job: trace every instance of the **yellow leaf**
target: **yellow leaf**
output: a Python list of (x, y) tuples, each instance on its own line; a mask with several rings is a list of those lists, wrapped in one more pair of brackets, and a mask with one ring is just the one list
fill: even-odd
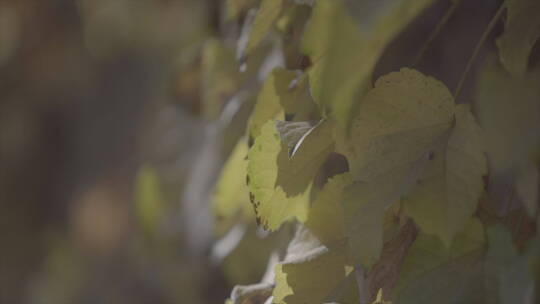
[(322, 123), (317, 127), (306, 137), (293, 158), (289, 158), (287, 143), (281, 142), (275, 121), (269, 121), (261, 128), (261, 133), (256, 139), (248, 154), (248, 170), (249, 186), (258, 221), (267, 229), (273, 230), (278, 228), (285, 220), (295, 217), (301, 221), (306, 221), (309, 202), (309, 194), (312, 182), (319, 168), (333, 149), (332, 132), (332, 125), (328, 123)]
[(249, 120), (248, 125), (248, 132), (251, 140), (255, 139), (260, 133), (261, 127), (268, 121), (272, 119), (283, 119), (283, 110), (286, 113), (290, 113), (294, 107), (294, 99), (296, 92), (288, 90), (291, 83), (297, 76), (294, 71), (290, 71), (280, 68), (276, 68), (268, 76), (257, 98), (257, 101)]
[[(313, 241), (313, 237), (304, 229), (304, 231), (300, 230), (295, 238), (289, 246), (286, 259), (275, 267), (275, 282), (276, 286), (273, 293), (273, 303), (286, 304), (323, 303), (329, 302), (327, 298), (331, 297), (335, 290), (340, 288), (340, 284), (346, 279), (353, 269), (348, 263), (344, 244), (329, 249)], [(299, 244), (305, 244), (307, 239), (310, 246), (306, 246), (294, 247)], [(352, 294), (353, 299), (357, 297), (357, 294)], [(349, 300), (345, 303), (352, 303)]]
[[(370, 91), (360, 105), (359, 111), (352, 123), (350, 139), (339, 139), (338, 148), (347, 156), (354, 179), (362, 183), (366, 189), (373, 188), (370, 200), (358, 193), (357, 206), (365, 204), (383, 204), (377, 207), (380, 213), (394, 201), (402, 197), (405, 210), (425, 232), (436, 234), (448, 244), (456, 233), (460, 231), (474, 211), (483, 186), (482, 176), (487, 171), (479, 130), (468, 108), (464, 106), (455, 106), (451, 95), (446, 87), (441, 82), (410, 69), (405, 69), (381, 77), (376, 83), (375, 88)], [(427, 165), (421, 160), (427, 158)]]
[(248, 56), (259, 45), (271, 28), (279, 16), (283, 5), (283, 0), (262, 0), (261, 4), (251, 28), (246, 53)]
[(242, 11), (246, 11), (249, 8), (254, 5), (256, 1), (254, 0), (226, 0), (225, 11), (226, 9), (226, 16), (227, 20), (230, 20), (239, 18)]
[(235, 147), (222, 170), (211, 199), (213, 212), (216, 219), (215, 230), (217, 235), (222, 235), (236, 222), (240, 219), (244, 221), (254, 220), (254, 216), (249, 199), (249, 190), (246, 184), (247, 166), (247, 156), (248, 150), (245, 138), (241, 138)]
[[(326, 113), (330, 112), (335, 117), (342, 127), (347, 127), (354, 109), (354, 103), (370, 85), (372, 72), (384, 49), (399, 32), (434, 0), (410, 0), (386, 1), (345, 1), (345, 3), (355, 3), (346, 8), (341, 1), (321, 0), (316, 3), (312, 16), (307, 25), (302, 43), (302, 51), (311, 57), (314, 66), (309, 70), (310, 83), (313, 97)], [(362, 16), (353, 18), (349, 12), (361, 12)]]
[(381, 289), (379, 289), (377, 293), (377, 295), (375, 301), (371, 304), (391, 304), (391, 302), (389, 301), (384, 301), (383, 296), (383, 290)]
[(317, 195), (312, 205), (305, 225), (320, 241), (324, 245), (329, 246), (345, 239), (343, 206), (341, 204), (343, 197), (343, 189), (353, 181), (349, 173), (344, 173), (333, 177), (326, 183)]

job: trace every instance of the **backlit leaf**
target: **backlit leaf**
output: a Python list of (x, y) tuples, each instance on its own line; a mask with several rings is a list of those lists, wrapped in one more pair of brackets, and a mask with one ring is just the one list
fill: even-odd
[(453, 120), (454, 103), (451, 94), (443, 84), (433, 78), (425, 76), (414, 70), (405, 68), (398, 72), (391, 73), (378, 79), (374, 89), (370, 90), (360, 105), (358, 114), (352, 122), (350, 138), (339, 138), (337, 149), (347, 156), (352, 173), (357, 179), (367, 181), (370, 177), (379, 175), (391, 170), (397, 165), (412, 163), (429, 151), (437, 140), (448, 132)]
[(241, 138), (237, 144), (229, 157), (222, 170), (214, 191), (212, 198), (212, 207), (216, 220), (216, 233), (220, 235), (224, 234), (227, 229), (231, 227), (233, 223), (240, 219), (247, 221), (254, 218), (252, 209), (249, 199), (249, 190), (246, 184), (247, 164), (247, 156), (248, 150), (245, 138)]
[[(302, 51), (311, 57), (313, 65), (309, 72), (312, 94), (316, 102), (327, 112), (331, 112), (342, 126), (347, 126), (354, 107), (354, 103), (362, 95), (362, 90), (367, 89), (371, 81), (370, 77), (377, 61), (388, 43), (415, 17), (433, 1), (423, 0), (355, 1), (354, 10), (348, 9), (341, 1), (323, 0), (317, 2), (314, 8), (312, 16), (308, 23), (302, 43)], [(351, 12), (364, 12), (364, 18), (352, 18)], [(379, 8), (375, 13), (373, 7)]]
[(351, 176), (347, 172), (339, 175), (332, 177), (317, 194), (316, 198), (312, 204), (309, 213), (308, 218), (305, 225), (324, 245), (329, 246), (345, 239), (344, 222), (344, 217), (343, 208), (341, 204), (344, 188), (352, 182)]
[(385, 211), (411, 189), (423, 174), (424, 169), (428, 164), (431, 150), (440, 140), (451, 126), (453, 103), (450, 93), (440, 82), (409, 69), (403, 69), (399, 72), (392, 73), (378, 80), (374, 89), (367, 94), (360, 106), (359, 111), (352, 123), (350, 139), (340, 139), (338, 148), (347, 156), (352, 176), (358, 182), (349, 188), (349, 193), (344, 203), (347, 231), (350, 238), (350, 244), (353, 254), (367, 270), (378, 260), (383, 244), (383, 218)]
[(483, 177), (487, 172), (487, 167), (481, 133), (467, 105), (457, 105), (455, 116), (455, 122), (447, 142), (437, 145), (431, 152), (431, 161), (424, 175), (404, 202), (405, 212), (411, 216), (424, 232), (437, 234), (446, 244), (450, 244), (454, 236), (461, 231), (475, 210), (484, 187)]
[(427, 153), (412, 164), (399, 165), (386, 173), (370, 178), (368, 182), (364, 182), (360, 181), (348, 186), (345, 190), (344, 198), (342, 202), (343, 206), (346, 231), (349, 242), (349, 247), (353, 256), (365, 269), (369, 271), (379, 258), (383, 247), (384, 233), (384, 225), (383, 220), (387, 211), (392, 204), (399, 201), (402, 196), (407, 194), (423, 172), (428, 160)]
[[(482, 176), (486, 170), (479, 130), (468, 108), (464, 106), (455, 106), (451, 94), (442, 83), (413, 70), (404, 68), (399, 72), (394, 72), (382, 77), (377, 81), (374, 89), (370, 90), (360, 105), (358, 114), (353, 121), (349, 140), (341, 138), (338, 142), (338, 148), (347, 156), (354, 179), (366, 183), (366, 188), (377, 189), (371, 195), (380, 192), (379, 198), (371, 197), (373, 201), (380, 201), (383, 206), (376, 207), (379, 213), (402, 195), (403, 189), (410, 188), (410, 193), (403, 199), (405, 210), (425, 232), (436, 234), (448, 244), (456, 233), (463, 227), (475, 209), (482, 190)], [(419, 161), (427, 157), (428, 161), (422, 173), (412, 174), (418, 167)], [(379, 190), (374, 186), (389, 188)]]
[(226, 0), (225, 8), (227, 20), (236, 19), (240, 16), (243, 11), (245, 11), (256, 3), (256, 0)]
[(391, 302), (389, 301), (384, 301), (383, 296), (383, 292), (380, 288), (377, 294), (376, 298), (374, 302), (371, 303), (374, 304), (391, 304)]
[(250, 32), (249, 39), (246, 52), (248, 54), (252, 52), (261, 42), (269, 31), (278, 17), (279, 17), (284, 0), (262, 0), (261, 4), (256, 16)]
[(295, 113), (298, 109), (298, 104), (302, 104), (302, 91), (306, 89), (304, 83), (301, 87), (290, 89), (291, 84), (297, 77), (297, 73), (293, 71), (289, 71), (281, 68), (276, 68), (268, 76), (257, 98), (257, 101), (248, 124), (248, 132), (251, 139), (256, 138), (260, 133), (260, 129), (268, 120), (275, 119), (284, 119), (283, 112), (287, 114)]
[(286, 220), (295, 216), (299, 221), (305, 221), (307, 217), (309, 191), (313, 180), (319, 168), (327, 157), (333, 150), (334, 145), (332, 139), (332, 124), (323, 122), (306, 137), (293, 158), (289, 158), (287, 144), (281, 141), (277, 130), (275, 121), (268, 121), (261, 130), (261, 135), (257, 137), (248, 154), (248, 170), (249, 186), (258, 220), (266, 229), (275, 230)]

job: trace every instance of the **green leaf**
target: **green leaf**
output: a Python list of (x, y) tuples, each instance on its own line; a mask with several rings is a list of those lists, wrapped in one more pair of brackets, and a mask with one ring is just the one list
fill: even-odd
[[(355, 304), (359, 302), (359, 287), (358, 287), (356, 271), (351, 270), (344, 279), (341, 280), (337, 286), (333, 288), (329, 294), (324, 298), (324, 303), (329, 304), (345, 304), (349, 303), (351, 304)], [(351, 267), (347, 266), (347, 270)], [(390, 304), (389, 302), (384, 304)]]
[(317, 107), (312, 98), (309, 87), (308, 75), (304, 73), (300, 74), (297, 73), (297, 77), (291, 81), (287, 89), (287, 90), (280, 91), (279, 98), (280, 96), (280, 101), (284, 108), (286, 114), (292, 116), (292, 121), (304, 121), (321, 117)]
[(348, 172), (332, 177), (323, 187), (317, 195), (311, 206), (305, 226), (319, 239), (322, 244), (329, 246), (345, 239), (344, 218), (343, 208), (341, 204), (344, 188), (352, 182), (351, 176)]
[[(281, 242), (284, 237), (284, 233), (278, 232), (262, 237), (260, 232), (254, 223), (246, 227), (245, 233), (241, 235), (241, 239), (231, 252), (220, 262), (220, 269), (223, 276), (229, 283), (236, 284), (248, 284), (252, 282), (260, 280), (265, 271), (267, 262), (276, 246)], [(249, 265), (249, 267), (244, 266)]]
[(371, 178), (366, 182), (357, 182), (347, 187), (342, 201), (345, 217), (345, 222), (346, 232), (348, 237), (350, 250), (354, 259), (360, 263), (368, 272), (378, 260), (381, 254), (383, 248), (384, 232), (384, 217), (386, 212), (392, 204), (398, 201), (404, 195), (408, 193), (424, 169), (428, 161), (427, 154), (411, 164), (398, 165), (388, 172)]
[(217, 235), (223, 235), (237, 220), (249, 221), (254, 219), (252, 208), (249, 199), (249, 190), (246, 184), (247, 164), (247, 158), (248, 148), (245, 138), (241, 138), (236, 145), (220, 173), (220, 176), (216, 185), (211, 199), (213, 212), (216, 220), (216, 231)]
[[(360, 24), (348, 13), (354, 10), (347, 9), (341, 1), (322, 0), (317, 2), (314, 8), (312, 16), (307, 25), (302, 43), (302, 51), (311, 57), (314, 66), (309, 70), (312, 95), (315, 100), (325, 112), (330, 112), (337, 119), (341, 126), (347, 126), (356, 100), (362, 95), (362, 91), (369, 87), (373, 70), (384, 49), (397, 34), (426, 7), (431, 4), (433, 0), (391, 0), (379, 5), (382, 1), (355, 1), (356, 12), (364, 12), (366, 18), (356, 18)], [(373, 7), (381, 8), (374, 13)]]
[[(278, 175), (280, 169), (287, 169), (278, 165), (280, 156), (285, 151), (285, 157), (288, 159), (286, 146), (280, 141), (278, 132), (275, 127), (275, 121), (269, 121), (261, 128), (261, 133), (256, 139), (248, 154), (248, 185), (250, 190), (251, 200), (255, 211), (258, 224), (262, 224), (265, 229), (275, 230), (285, 221), (295, 216), (299, 221), (303, 221), (307, 218), (308, 202), (308, 190), (296, 196), (288, 196), (281, 186), (276, 186)], [(305, 182), (309, 184), (309, 178), (304, 177)]]
[[(382, 77), (377, 81), (374, 89), (370, 90), (360, 105), (358, 114), (353, 120), (349, 139), (338, 136), (338, 150), (347, 156), (353, 176), (356, 180), (365, 183), (365, 193), (370, 188), (375, 189), (370, 195), (369, 204), (364, 200), (365, 207), (378, 214), (411, 188), (409, 193), (403, 200), (406, 213), (411, 216), (424, 232), (436, 234), (448, 244), (456, 233), (462, 229), (474, 211), (483, 186), (482, 176), (487, 171), (479, 131), (467, 106), (455, 106), (451, 94), (443, 84), (414, 70), (405, 68), (398, 72), (394, 72)], [(423, 173), (411, 174), (421, 168), (421, 160), (426, 157), (429, 160)]]
[(488, 247), (485, 257), (481, 254), (484, 241), (482, 225), (474, 218), (464, 231), (457, 236), (449, 249), (434, 237), (420, 234), (410, 250), (402, 269), (402, 273), (396, 289), (395, 302), (399, 304), (408, 303), (498, 303), (502, 304), (519, 303), (531, 303), (534, 289), (534, 278), (531, 272), (531, 263), (538, 255), (538, 247), (533, 247), (524, 255), (519, 255), (513, 244), (511, 235), (504, 227), (497, 225), (487, 229)]
[(338, 141), (338, 151), (347, 156), (352, 174), (359, 180), (368, 181), (371, 177), (380, 175), (390, 171), (397, 165), (410, 164), (421, 158), (424, 154), (432, 148), (434, 142), (447, 133), (451, 126), (453, 118), (454, 106), (453, 98), (447, 88), (442, 83), (431, 77), (425, 76), (419, 72), (408, 68), (404, 68), (397, 72), (393, 72), (378, 79), (374, 89), (370, 90), (360, 105), (358, 114), (353, 120), (350, 133), (350, 138), (344, 138), (336, 134)]
[(272, 119), (284, 119), (282, 111), (288, 114), (295, 113), (298, 105), (302, 100), (300, 92), (306, 89), (303, 81), (302, 87), (290, 89), (291, 84), (297, 77), (297, 72), (287, 70), (280, 68), (276, 68), (268, 76), (257, 98), (257, 101), (248, 123), (248, 132), (251, 139), (256, 138), (260, 133), (261, 127), (268, 121)]
[[(410, 248), (408, 254), (403, 263), (399, 279), (395, 288), (395, 298), (406, 303), (411, 303), (422, 297), (408, 291), (414, 286), (416, 281), (422, 281), (422, 277), (455, 260), (477, 251), (481, 250), (485, 243), (484, 234), (484, 230), (480, 221), (473, 217), (469, 222), (464, 230), (456, 236), (449, 248), (439, 239), (434, 236), (420, 233)], [(431, 285), (427, 285), (423, 287), (428, 290)], [(416, 298), (408, 299), (409, 294)], [(439, 278), (440, 281), (446, 278)], [(433, 286), (437, 283), (433, 281)]]
[(391, 302), (389, 301), (384, 301), (383, 294), (383, 293), (382, 289), (379, 289), (379, 291), (377, 293), (376, 299), (371, 303), (374, 304), (391, 304)]
[[(304, 228), (304, 231), (300, 230), (295, 239), (288, 248), (287, 257), (283, 263), (276, 265), (275, 272), (275, 288), (273, 294), (273, 303), (299, 304), (310, 303), (325, 303), (328, 296), (334, 292), (346, 278), (353, 268), (347, 264), (347, 259), (344, 244), (331, 249), (317, 244), (316, 240)], [(309, 247), (297, 245), (304, 243), (307, 239)]]
[(507, 17), (505, 23), (504, 33), (497, 40), (497, 44), (499, 48), (501, 62), (508, 71), (514, 76), (522, 75), (526, 73), (529, 59), (532, 50), (535, 43), (540, 37), (540, 18), (537, 17), (540, 15), (540, 2), (536, 0), (506, 0), (505, 3), (507, 10)]
[(489, 190), (493, 200), (497, 203), (499, 209), (503, 210), (510, 199), (509, 195), (501, 195), (501, 189), (506, 189), (508, 184), (512, 187), (519, 183), (518, 192), (524, 203), (530, 215), (534, 215), (538, 205), (537, 195), (534, 189), (535, 177), (538, 173), (538, 163), (540, 148), (540, 137), (537, 132), (531, 131), (540, 129), (540, 85), (540, 72), (535, 72), (525, 76), (510, 77), (502, 68), (492, 64), (488, 64), (481, 71), (474, 96), (474, 108), (484, 132), (489, 162), (490, 180), (490, 186)]
[(474, 252), (450, 261), (434, 268), (412, 282), (395, 297), (393, 303), (398, 304), (433, 304), (431, 303), (446, 304), (477, 303), (493, 303), (485, 300), (483, 289), (483, 277), (481, 257), (480, 252)]
[(411, 216), (423, 231), (438, 235), (446, 244), (450, 244), (454, 236), (463, 229), (469, 218), (474, 212), (484, 188), (483, 177), (487, 172), (487, 164), (485, 158), (481, 132), (467, 105), (457, 105), (455, 115), (455, 124), (447, 142), (438, 145), (431, 153), (432, 159), (424, 177), (419, 180), (417, 185), (404, 202), (405, 212)]
[(256, 2), (256, 0), (226, 0), (225, 8), (226, 14), (226, 19), (229, 20), (235, 19), (239, 18), (242, 12), (253, 6)]
[(258, 221), (267, 229), (273, 230), (278, 228), (285, 220), (295, 217), (302, 222), (306, 220), (309, 201), (309, 194), (312, 182), (318, 170), (327, 157), (333, 150), (334, 146), (332, 138), (332, 123), (322, 123), (309, 134), (297, 150), (293, 158), (289, 158), (287, 144), (281, 141), (277, 130), (275, 121), (269, 121), (261, 128), (261, 134), (256, 139), (248, 154), (248, 172), (249, 186)]
[(246, 51), (246, 55), (249, 55), (261, 42), (266, 36), (269, 31), (279, 16), (283, 5), (284, 0), (262, 0), (261, 4), (254, 21), (250, 32), (249, 39)]
[[(362, 67), (355, 64), (355, 60), (364, 43), (354, 21), (347, 13), (343, 5), (338, 1), (318, 1), (315, 6), (311, 17), (307, 24), (302, 42), (302, 52), (310, 56), (315, 65), (308, 71), (312, 95), (316, 103), (328, 112), (339, 111), (342, 116), (345, 110), (350, 109), (357, 90), (364, 80), (362, 76), (358, 76)], [(367, 75), (368, 71), (363, 73)]]
[(379, 78), (374, 89), (370, 90), (360, 105), (358, 114), (353, 120), (349, 139), (338, 136), (338, 149), (347, 156), (352, 176), (358, 182), (349, 188), (347, 197), (343, 202), (346, 216), (345, 221), (351, 249), (353, 255), (368, 271), (379, 258), (383, 244), (383, 218), (385, 211), (411, 189), (422, 175), (429, 160), (431, 151), (451, 126), (453, 107), (452, 97), (442, 83), (411, 69), (403, 69), (398, 72)]

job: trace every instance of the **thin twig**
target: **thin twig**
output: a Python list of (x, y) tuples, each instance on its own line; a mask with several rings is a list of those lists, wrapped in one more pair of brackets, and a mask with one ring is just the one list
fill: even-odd
[(459, 5), (463, 0), (452, 1), (452, 6), (448, 9), (444, 15), (439, 21), (435, 28), (430, 34), (428, 38), (424, 43), (414, 59), (412, 65), (414, 68), (418, 64), (434, 40), (445, 26), (456, 10)]
[(473, 63), (477, 56), (485, 41), (493, 29), (499, 19), (502, 15), (505, 8), (504, 1), (490, 21), (477, 44), (471, 56), (468, 61), (466, 66), (461, 76), (458, 84), (454, 93), (454, 98), (457, 99), (461, 93), (463, 85), (466, 79), (467, 75), (471, 68)]

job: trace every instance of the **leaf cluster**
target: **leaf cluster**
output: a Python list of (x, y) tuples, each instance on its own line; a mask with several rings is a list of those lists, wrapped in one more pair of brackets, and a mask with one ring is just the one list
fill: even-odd
[[(286, 233), (293, 227), (295, 233), (284, 242), (275, 243), (275, 260), (268, 264), (267, 274), (261, 283), (236, 290), (228, 301), (234, 303), (532, 303), (538, 298), (540, 242), (538, 238), (538, 177), (540, 142), (540, 70), (529, 63), (532, 51), (540, 35), (540, 7), (535, 0), (505, 0), (492, 22), (503, 15), (504, 31), (492, 41), (498, 46), (498, 60), (491, 57), (480, 68), (469, 100), (458, 100), (445, 83), (416, 69), (404, 66), (373, 81), (375, 69), (385, 50), (407, 27), (437, 1), (429, 0), (339, 1), (335, 0), (301, 1), (261, 0), (253, 20), (245, 19), (244, 43), (237, 46), (240, 63), (255, 66), (251, 59), (264, 52), (268, 59), (276, 54), (264, 47), (280, 50), (281, 61), (273, 61), (273, 68), (262, 77), (245, 131), (225, 166), (217, 185), (213, 202), (216, 215), (222, 220), (237, 222), (275, 234)], [(236, 7), (242, 1), (227, 1), (230, 7), (235, 7), (234, 19), (244, 10), (248, 16), (249, 7)]]

